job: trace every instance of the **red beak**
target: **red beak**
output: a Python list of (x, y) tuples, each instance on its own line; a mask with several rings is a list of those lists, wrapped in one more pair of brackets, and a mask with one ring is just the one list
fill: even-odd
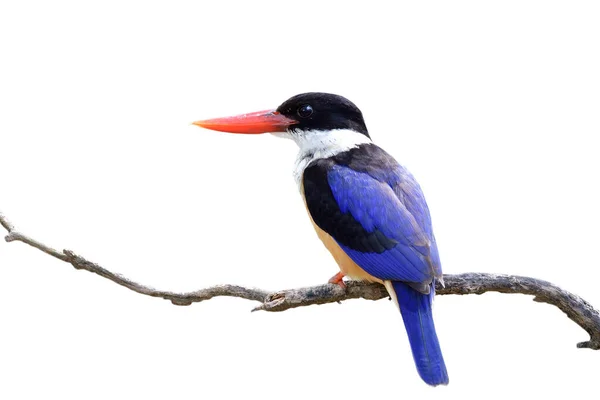
[(298, 123), (298, 121), (286, 117), (274, 110), (267, 110), (257, 112), (228, 117), (197, 121), (192, 124), (208, 129), (225, 132), (247, 134), (255, 134), (271, 132), (285, 132), (289, 126)]

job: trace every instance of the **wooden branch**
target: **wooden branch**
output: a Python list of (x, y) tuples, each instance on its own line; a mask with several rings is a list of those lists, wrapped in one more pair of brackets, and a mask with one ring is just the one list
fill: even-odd
[[(263, 290), (233, 285), (219, 285), (187, 293), (178, 293), (158, 290), (142, 285), (110, 271), (68, 250), (60, 252), (17, 231), (11, 223), (0, 212), (0, 224), (9, 232), (5, 238), (6, 242), (19, 241), (25, 243), (72, 265), (77, 269), (82, 269), (99, 275), (140, 294), (167, 299), (176, 305), (187, 305), (220, 296), (229, 296), (242, 298), (262, 303), (251, 311), (262, 310), (276, 312), (309, 305), (330, 303), (359, 298), (374, 300), (388, 297), (386, 289), (381, 284), (349, 281), (345, 290), (337, 285), (330, 284), (272, 292)], [(564, 312), (568, 317), (589, 333), (590, 340), (577, 344), (578, 348), (600, 349), (600, 313), (580, 297), (560, 288), (552, 283), (528, 277), (479, 273), (466, 273), (455, 275), (444, 275), (445, 286), (437, 285), (436, 290), (438, 295), (459, 294), (482, 294), (486, 292), (493, 292), (532, 295), (535, 301), (554, 305)]]

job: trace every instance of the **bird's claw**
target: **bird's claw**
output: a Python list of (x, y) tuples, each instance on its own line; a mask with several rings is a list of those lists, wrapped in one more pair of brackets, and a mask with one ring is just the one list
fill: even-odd
[(347, 287), (343, 279), (345, 275), (341, 272), (339, 272), (331, 278), (329, 279), (328, 283), (335, 284), (339, 285), (343, 290), (346, 290)]

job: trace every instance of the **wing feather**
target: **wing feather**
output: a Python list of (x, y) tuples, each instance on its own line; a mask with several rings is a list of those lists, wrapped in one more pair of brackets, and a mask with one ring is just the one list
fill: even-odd
[(428, 284), (436, 277), (442, 276), (436, 244), (432, 232), (430, 216), (424, 197), (419, 186), (411, 175), (390, 156), (377, 146), (369, 144), (348, 151), (332, 158), (315, 160), (306, 169), (303, 176), (304, 192), (309, 212), (317, 225), (332, 236), (344, 251), (365, 271), (381, 280), (396, 280), (415, 283), (417, 287), (429, 288)]

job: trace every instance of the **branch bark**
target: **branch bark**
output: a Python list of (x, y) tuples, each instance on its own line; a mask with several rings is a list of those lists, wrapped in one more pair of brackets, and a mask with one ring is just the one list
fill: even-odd
[[(275, 312), (317, 304), (323, 304), (361, 298), (371, 300), (376, 300), (389, 297), (386, 290), (381, 284), (353, 281), (347, 282), (346, 290), (332, 284), (270, 292), (264, 290), (233, 285), (219, 285), (187, 293), (179, 293), (158, 290), (138, 283), (110, 271), (68, 250), (58, 251), (17, 231), (4, 215), (0, 211), (0, 223), (8, 233), (5, 237), (6, 242), (21, 241), (67, 263), (78, 269), (86, 270), (101, 276), (138, 293), (171, 301), (174, 305), (187, 305), (220, 296), (238, 297), (261, 303), (251, 311), (261, 310)], [(493, 292), (532, 295), (534, 301), (555, 305), (590, 335), (590, 340), (578, 343), (577, 347), (581, 348), (600, 349), (600, 313), (582, 298), (548, 282), (528, 277), (480, 273), (465, 273), (454, 275), (444, 275), (445, 286), (438, 285), (435, 292), (439, 295), (456, 294), (460, 295)]]

